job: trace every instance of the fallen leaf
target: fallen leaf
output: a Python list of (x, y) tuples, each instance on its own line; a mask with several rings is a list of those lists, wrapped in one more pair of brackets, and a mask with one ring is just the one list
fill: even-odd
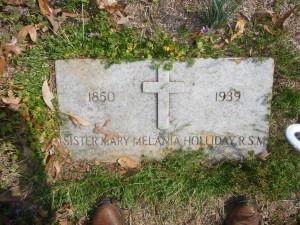
[(264, 161), (268, 160), (267, 159), (271, 154), (271, 152), (264, 152), (258, 156), (258, 158)]
[(11, 5), (16, 5), (17, 6), (21, 5), (25, 5), (26, 1), (24, 0), (4, 0), (4, 3)]
[(281, 17), (278, 18), (275, 24), (278, 28), (282, 29), (283, 28), (283, 24), (288, 17), (294, 12), (297, 7), (296, 5), (295, 7), (291, 9), (287, 12)]
[(26, 195), (25, 194), (22, 190), (21, 186), (15, 186), (6, 191), (1, 194), (0, 195), (0, 202), (8, 202), (19, 201), (25, 198)]
[(229, 43), (224, 39), (220, 40), (222, 41), (218, 41), (220, 42), (216, 44), (215, 43), (214, 48), (218, 48), (218, 49), (223, 47), (226, 43)]
[(47, 151), (46, 154), (44, 155), (46, 155), (43, 161), (45, 161), (45, 170), (49, 176), (54, 177), (55, 175), (55, 170), (53, 170), (53, 163), (56, 158), (56, 156), (54, 155), (49, 155), (49, 154)]
[(0, 56), (0, 74), (4, 74), (5, 71), (6, 61), (4, 57), (5, 56)]
[(78, 13), (68, 12), (64, 11), (63, 13), (62, 11), (62, 17), (63, 19), (70, 18), (75, 18), (79, 17), (79, 14)]
[(243, 34), (245, 26), (247, 22), (242, 16), (238, 17), (235, 28), (235, 33), (229, 38), (224, 38), (218, 43), (214, 45), (214, 48), (220, 48), (224, 47), (224, 45), (229, 43), (235, 39)]
[(118, 174), (123, 175), (127, 173), (129, 171), (127, 170), (123, 170), (125, 169), (121, 170), (118, 170), (117, 174), (118, 172)]
[(122, 13), (123, 16), (127, 16), (126, 15), (124, 11), (125, 7), (126, 9), (126, 4), (122, 5), (106, 5), (104, 8), (105, 10), (111, 14), (115, 13), (119, 14), (117, 13)]
[(235, 33), (231, 36), (230, 41), (231, 41), (240, 36), (241, 36), (244, 31), (245, 26), (247, 22), (243, 17), (239, 17), (236, 24), (235, 28), (235, 32), (237, 33)]
[(275, 35), (269, 28), (267, 25), (263, 25), (263, 29), (269, 33), (269, 34), (274, 35)]
[(78, 116), (71, 112), (67, 112), (69, 113), (64, 113), (69, 116), (76, 127), (81, 128), (81, 126), (87, 126), (91, 125), (91, 122)]
[(29, 26), (25, 26), (19, 31), (18, 35), (18, 39), (21, 40), (23, 39), (29, 34), (30, 37), (33, 42), (35, 42), (37, 38), (37, 33), (36, 26), (34, 25), (27, 25)]
[(103, 127), (97, 124), (95, 126), (94, 133), (104, 134), (105, 136), (104, 141), (103, 139), (104, 143), (105, 143), (111, 139), (114, 138), (121, 137), (116, 133), (114, 133), (110, 131), (108, 131), (102, 128), (107, 125), (107, 121), (106, 121), (103, 126)]
[(131, 18), (127, 16), (125, 17), (121, 17), (117, 22), (118, 25), (122, 25), (127, 24), (130, 22), (129, 18)]
[(63, 218), (66, 216), (65, 213), (63, 213), (55, 212), (55, 221), (58, 222), (59, 225), (68, 225), (68, 222), (66, 218)]
[(104, 6), (109, 6), (117, 4), (117, 0), (93, 0), (93, 1), (98, 8), (100, 9), (104, 9), (106, 7)]
[(38, 0), (39, 7), (42, 14), (45, 15), (53, 15), (54, 10), (53, 12), (53, 10), (48, 3), (47, 0)]
[(274, 12), (270, 10), (264, 9), (260, 9), (256, 11), (253, 15), (253, 17), (257, 20), (261, 20), (265, 18), (269, 18), (271, 19), (273, 23), (277, 23), (276, 22), (278, 18), (277, 14)]
[(22, 118), (27, 121), (30, 121), (30, 115), (28, 111), (24, 111), (20, 113)]
[(197, 37), (199, 37), (203, 35), (201, 32), (202, 31), (198, 31), (194, 32), (194, 33), (190, 35), (189, 39), (192, 40), (193, 40)]
[(124, 168), (135, 168), (139, 167), (140, 164), (136, 161), (126, 156), (119, 158), (117, 161), (120, 166)]
[(49, 108), (53, 111), (54, 111), (54, 106), (53, 108), (52, 102), (51, 102), (54, 97), (52, 93), (49, 88), (47, 79), (43, 82), (42, 89), (42, 93), (44, 101)]
[(5, 43), (1, 45), (2, 50), (3, 54), (6, 58), (8, 57), (10, 52), (12, 52), (16, 54), (17, 55), (19, 55), (22, 51), (22, 50), (17, 44), (18, 41), (16, 37), (12, 37), (12, 42), (10, 43)]
[(69, 149), (63, 144), (61, 144), (60, 140), (58, 138), (54, 138), (52, 141), (52, 145), (56, 151), (57, 151), (64, 156), (65, 156), (69, 154)]
[(1, 98), (4, 103), (8, 105), (8, 108), (13, 111), (18, 111), (18, 110), (20, 106), (20, 104), (19, 104), (21, 100), (19, 97), (14, 97), (14, 96), (11, 90), (9, 90), (8, 93), (8, 97), (3, 97)]
[(108, 127), (111, 121), (112, 120), (106, 120), (104, 124), (103, 123), (103, 127)]
[(62, 166), (60, 162), (58, 161), (54, 161), (53, 164), (53, 166), (55, 170), (55, 177), (57, 178), (61, 176), (61, 166)]
[[(56, 9), (53, 9), (46, 0), (38, 0), (39, 5), (41, 13), (45, 16), (46, 16), (50, 23), (51, 23), (53, 32), (56, 33), (58, 30), (62, 21), (56, 19), (57, 14), (60, 12), (62, 12), (62, 20), (66, 19), (67, 18), (74, 18), (80, 16), (76, 13), (66, 12), (61, 10), (60, 8)], [(43, 29), (43, 32), (45, 32), (45, 29)]]
[(47, 1), (48, 0), (38, 0), (40, 10), (43, 15), (47, 17), (47, 18), (50, 22), (52, 26), (53, 31), (55, 34), (58, 30), (60, 25), (60, 22), (55, 19), (55, 17), (57, 14), (57, 13), (61, 12), (61, 9), (52, 9)]
[(261, 9), (255, 12), (253, 16), (256, 20), (261, 20), (264, 18), (269, 18), (272, 20), (273, 24), (275, 24), (277, 28), (281, 29), (283, 28), (283, 24), (288, 17), (295, 11), (298, 6), (297, 5), (291, 9), (281, 16), (281, 17), (274, 12), (270, 10), (265, 9)]

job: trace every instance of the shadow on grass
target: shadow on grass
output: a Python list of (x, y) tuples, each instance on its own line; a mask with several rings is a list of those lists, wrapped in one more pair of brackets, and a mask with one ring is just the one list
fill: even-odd
[[(36, 152), (32, 152), (28, 146), (33, 138), (28, 131), (29, 127), (27, 127), (33, 125), (20, 116), (20, 112), (13, 112), (3, 107), (0, 112), (0, 158), (1, 162), (0, 171), (0, 224), (7, 225), (17, 225), (44, 224), (50, 221), (51, 215), (51, 207), (50, 202), (51, 190), (47, 182), (44, 166), (42, 162), (42, 158)], [(48, 195), (48, 199), (44, 197)]]

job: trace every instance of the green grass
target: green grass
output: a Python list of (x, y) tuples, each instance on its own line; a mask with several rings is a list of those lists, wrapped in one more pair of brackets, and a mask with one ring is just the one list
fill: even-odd
[[(293, 46), (286, 42), (287, 34), (269, 25), (277, 35), (271, 35), (255, 24), (248, 24), (243, 35), (227, 45), (222, 51), (212, 48), (218, 38), (212, 34), (207, 34), (193, 42), (174, 40), (159, 28), (156, 28), (150, 38), (142, 38), (137, 30), (127, 28), (116, 30), (116, 26), (104, 11), (95, 13), (91, 10), (90, 14), (91, 18), (83, 27), (81, 22), (69, 20), (63, 23), (57, 35), (50, 32), (41, 34), (31, 50), (11, 59), (11, 63), (17, 70), (9, 84), (2, 85), (5, 95), (9, 87), (13, 89), (15, 94), (22, 98), (22, 106), (19, 112), (4, 111), (0, 113), (0, 129), (1, 137), (0, 154), (11, 152), (11, 157), (23, 158), (20, 138), (26, 138), (30, 147), (34, 152), (30, 159), (36, 172), (31, 176), (22, 176), (22, 184), (33, 187), (35, 191), (31, 198), (39, 206), (54, 211), (68, 204), (72, 205), (74, 221), (91, 210), (99, 197), (104, 196), (119, 199), (123, 206), (134, 206), (138, 203), (146, 205), (163, 205), (167, 211), (168, 203), (179, 207), (188, 202), (200, 202), (204, 199), (226, 195), (230, 192), (237, 194), (262, 195), (269, 200), (282, 200), (300, 192), (300, 158), (300, 154), (287, 144), (284, 133), (288, 121), (294, 121), (300, 111), (300, 92), (292, 85), (300, 80), (299, 52), (295, 52)], [(271, 134), (268, 147), (271, 155), (266, 162), (251, 158), (241, 161), (225, 161), (211, 166), (199, 163), (206, 157), (201, 151), (189, 152), (179, 151), (172, 154), (166, 159), (160, 162), (145, 160), (140, 168), (121, 175), (104, 167), (93, 166), (92, 172), (87, 172), (83, 179), (75, 180), (62, 180), (55, 182), (48, 182), (42, 163), (43, 155), (41, 148), (48, 144), (51, 138), (58, 136), (59, 125), (62, 121), (58, 112), (51, 112), (44, 103), (41, 94), (42, 84), (45, 78), (54, 78), (54, 60), (80, 57), (101, 58), (108, 65), (125, 61), (134, 61), (148, 59), (168, 60), (170, 69), (174, 60), (189, 60), (199, 57), (224, 57), (222, 56), (265, 57), (272, 57), (275, 61), (275, 79), (273, 92), (271, 122)], [(24, 18), (23, 23), (42, 20), (46, 24), (46, 20), (40, 16), (36, 9), (32, 9), (32, 14)], [(20, 112), (28, 111), (32, 119), (42, 126), (36, 130), (33, 120), (27, 121), (20, 117)], [(80, 11), (82, 5), (69, 0), (65, 3), (67, 8)], [(7, 23), (13, 23), (16, 18), (8, 18)], [(92, 38), (87, 37), (92, 33), (97, 35)], [(1, 184), (1, 189), (7, 188), (6, 184)]]
[(240, 4), (242, 2), (239, 0), (208, 0), (204, 2), (204, 9), (200, 11), (200, 17), (202, 21), (203, 24), (207, 25), (212, 28), (219, 28), (225, 24), (228, 20), (228, 19), (236, 10)]

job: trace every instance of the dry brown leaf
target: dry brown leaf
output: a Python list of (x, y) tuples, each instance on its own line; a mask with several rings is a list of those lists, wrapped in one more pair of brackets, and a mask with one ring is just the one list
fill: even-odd
[(122, 170), (118, 170), (118, 172), (117, 173), (121, 175), (123, 175), (127, 173), (129, 171), (124, 169)]
[(274, 35), (275, 35), (269, 28), (267, 25), (263, 25), (263, 29), (269, 33), (269, 34)]
[(121, 17), (117, 22), (118, 25), (124, 25), (129, 23), (130, 22), (129, 18), (131, 18), (127, 16), (125, 17)]
[(104, 141), (103, 139), (104, 143), (105, 143), (111, 139), (114, 138), (121, 137), (116, 133), (114, 133), (110, 131), (104, 130), (103, 127), (108, 125), (109, 124), (108, 121), (110, 122), (110, 120), (107, 120), (102, 127), (100, 125), (96, 124), (95, 126), (94, 133), (104, 134), (105, 136)]
[(66, 218), (63, 217), (65, 217), (65, 213), (63, 213), (55, 212), (55, 221), (58, 222), (59, 225), (68, 225), (68, 222)]
[(15, 186), (6, 191), (1, 194), (0, 195), (0, 202), (6, 202), (19, 201), (25, 198), (26, 196), (24, 192), (22, 190), (21, 186)]
[(61, 144), (60, 140), (58, 138), (54, 138), (52, 141), (52, 145), (56, 151), (57, 151), (64, 156), (65, 156), (69, 154), (69, 149), (63, 144)]
[(276, 22), (278, 18), (277, 14), (274, 12), (270, 10), (264, 9), (260, 9), (256, 11), (253, 15), (253, 17), (257, 20), (261, 20), (265, 18), (269, 18), (271, 19), (273, 23), (277, 23)]
[(0, 74), (4, 74), (5, 71), (6, 61), (4, 57), (5, 56), (0, 56)]
[(30, 121), (30, 115), (28, 111), (24, 111), (20, 113), (22, 118), (27, 121)]
[(79, 14), (78, 13), (68, 12), (64, 11), (63, 13), (62, 11), (62, 17), (63, 19), (70, 18), (75, 18), (79, 17)]
[(139, 167), (140, 163), (139, 165), (139, 162), (135, 161), (135, 160), (128, 157), (129, 156), (126, 156), (119, 158), (117, 161), (120, 166), (124, 168), (135, 168)]
[(53, 15), (54, 11), (53, 10), (48, 3), (47, 0), (38, 0), (39, 7), (42, 14), (45, 15)]
[(42, 93), (44, 101), (49, 108), (53, 111), (54, 111), (54, 106), (53, 108), (52, 102), (51, 102), (54, 97), (52, 93), (49, 88), (47, 79), (43, 82), (42, 89)]
[(281, 17), (274, 12), (270, 10), (262, 9), (259, 10), (254, 13), (253, 17), (257, 19), (257, 20), (261, 20), (264, 18), (269, 18), (272, 20), (273, 24), (275, 24), (277, 28), (281, 29), (283, 28), (283, 24), (288, 17), (295, 11), (298, 6), (295, 6), (284, 14)]
[(49, 152), (46, 152), (45, 157), (43, 161), (45, 161), (45, 170), (49, 176), (54, 177), (55, 175), (55, 171), (53, 169), (53, 163), (56, 158), (56, 156), (54, 155), (49, 155)]
[(54, 161), (53, 164), (53, 166), (55, 170), (55, 177), (58, 178), (61, 176), (61, 170), (62, 164), (58, 161)]
[(281, 17), (279, 17), (275, 24), (278, 28), (282, 29), (283, 28), (283, 24), (288, 17), (294, 12), (297, 7), (296, 5), (295, 7), (291, 9), (287, 12)]
[(14, 96), (11, 90), (9, 90), (8, 93), (8, 97), (3, 97), (1, 98), (4, 103), (8, 105), (8, 108), (13, 111), (18, 111), (18, 110), (20, 106), (20, 104), (19, 104), (21, 100), (19, 97), (14, 97)]
[(18, 41), (16, 37), (12, 37), (12, 42), (10, 43), (5, 43), (1, 45), (2, 51), (4, 56), (7, 57), (8, 57), (10, 52), (12, 52), (16, 54), (17, 55), (21, 53), (22, 51), (22, 50), (17, 44)]
[(55, 20), (55, 17), (57, 13), (61, 12), (61, 9), (52, 9), (47, 1), (48, 0), (38, 0), (39, 5), (41, 13), (45, 16), (47, 17), (47, 18), (50, 22), (53, 28), (53, 32), (56, 33), (58, 31), (60, 24), (60, 22)]
[(110, 13), (111, 14), (115, 13), (120, 14), (120, 13), (124, 16), (126, 16), (125, 12), (124, 11), (124, 10), (126, 7), (125, 3), (124, 5), (107, 5), (104, 7), (106, 11)]
[(26, 1), (24, 0), (3, 0), (4, 3), (11, 5), (17, 5), (17, 6), (21, 5), (25, 5)]
[(214, 48), (220, 48), (224, 47), (224, 45), (229, 43), (235, 39), (236, 38), (242, 35), (244, 31), (245, 26), (247, 22), (243, 17), (238, 17), (237, 22), (235, 28), (235, 33), (229, 38), (223, 39), (218, 43), (214, 45)]
[(262, 153), (262, 154), (258, 156), (258, 158), (264, 161), (268, 160), (267, 159), (271, 154), (271, 152), (266, 152)]
[(81, 126), (90, 126), (91, 124), (91, 122), (78, 116), (71, 112), (69, 112), (64, 114), (68, 115), (76, 127), (81, 128)]
[(236, 24), (235, 29), (236, 34), (235, 32), (230, 39), (230, 41), (231, 41), (240, 36), (243, 34), (245, 26), (247, 22), (244, 18), (240, 17), (239, 17)]
[[(51, 23), (53, 32), (56, 33), (58, 30), (62, 21), (60, 21), (56, 20), (56, 15), (60, 12), (62, 12), (62, 18), (63, 20), (67, 18), (74, 18), (79, 16), (77, 13), (65, 12), (60, 9), (61, 8), (55, 9), (51, 8), (51, 7), (47, 1), (48, 0), (38, 0), (39, 5), (41, 13), (45, 16), (47, 17), (47, 18), (50, 22)], [(45, 29), (43, 29), (43, 32), (45, 32)]]
[(96, 6), (100, 9), (104, 9), (106, 7), (104, 6), (109, 6), (117, 4), (117, 0), (93, 0)]
[(104, 127), (108, 127), (111, 121), (112, 120), (107, 119), (109, 120), (106, 120), (103, 126)]
[(29, 34), (30, 37), (33, 42), (35, 42), (37, 38), (37, 30), (35, 25), (27, 25), (29, 26), (25, 26), (19, 31), (18, 35), (18, 39), (21, 40), (23, 39)]
[(223, 38), (220, 42), (214, 45), (214, 48), (221, 48), (227, 43)]

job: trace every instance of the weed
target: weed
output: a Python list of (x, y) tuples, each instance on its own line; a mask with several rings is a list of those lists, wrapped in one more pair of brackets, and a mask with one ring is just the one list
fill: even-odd
[(240, 4), (240, 0), (209, 0), (205, 2), (204, 11), (200, 12), (200, 16), (202, 20), (203, 24), (205, 24), (209, 26), (209, 27), (216, 28), (220, 27), (226, 23), (228, 19), (235, 11), (239, 5)]

